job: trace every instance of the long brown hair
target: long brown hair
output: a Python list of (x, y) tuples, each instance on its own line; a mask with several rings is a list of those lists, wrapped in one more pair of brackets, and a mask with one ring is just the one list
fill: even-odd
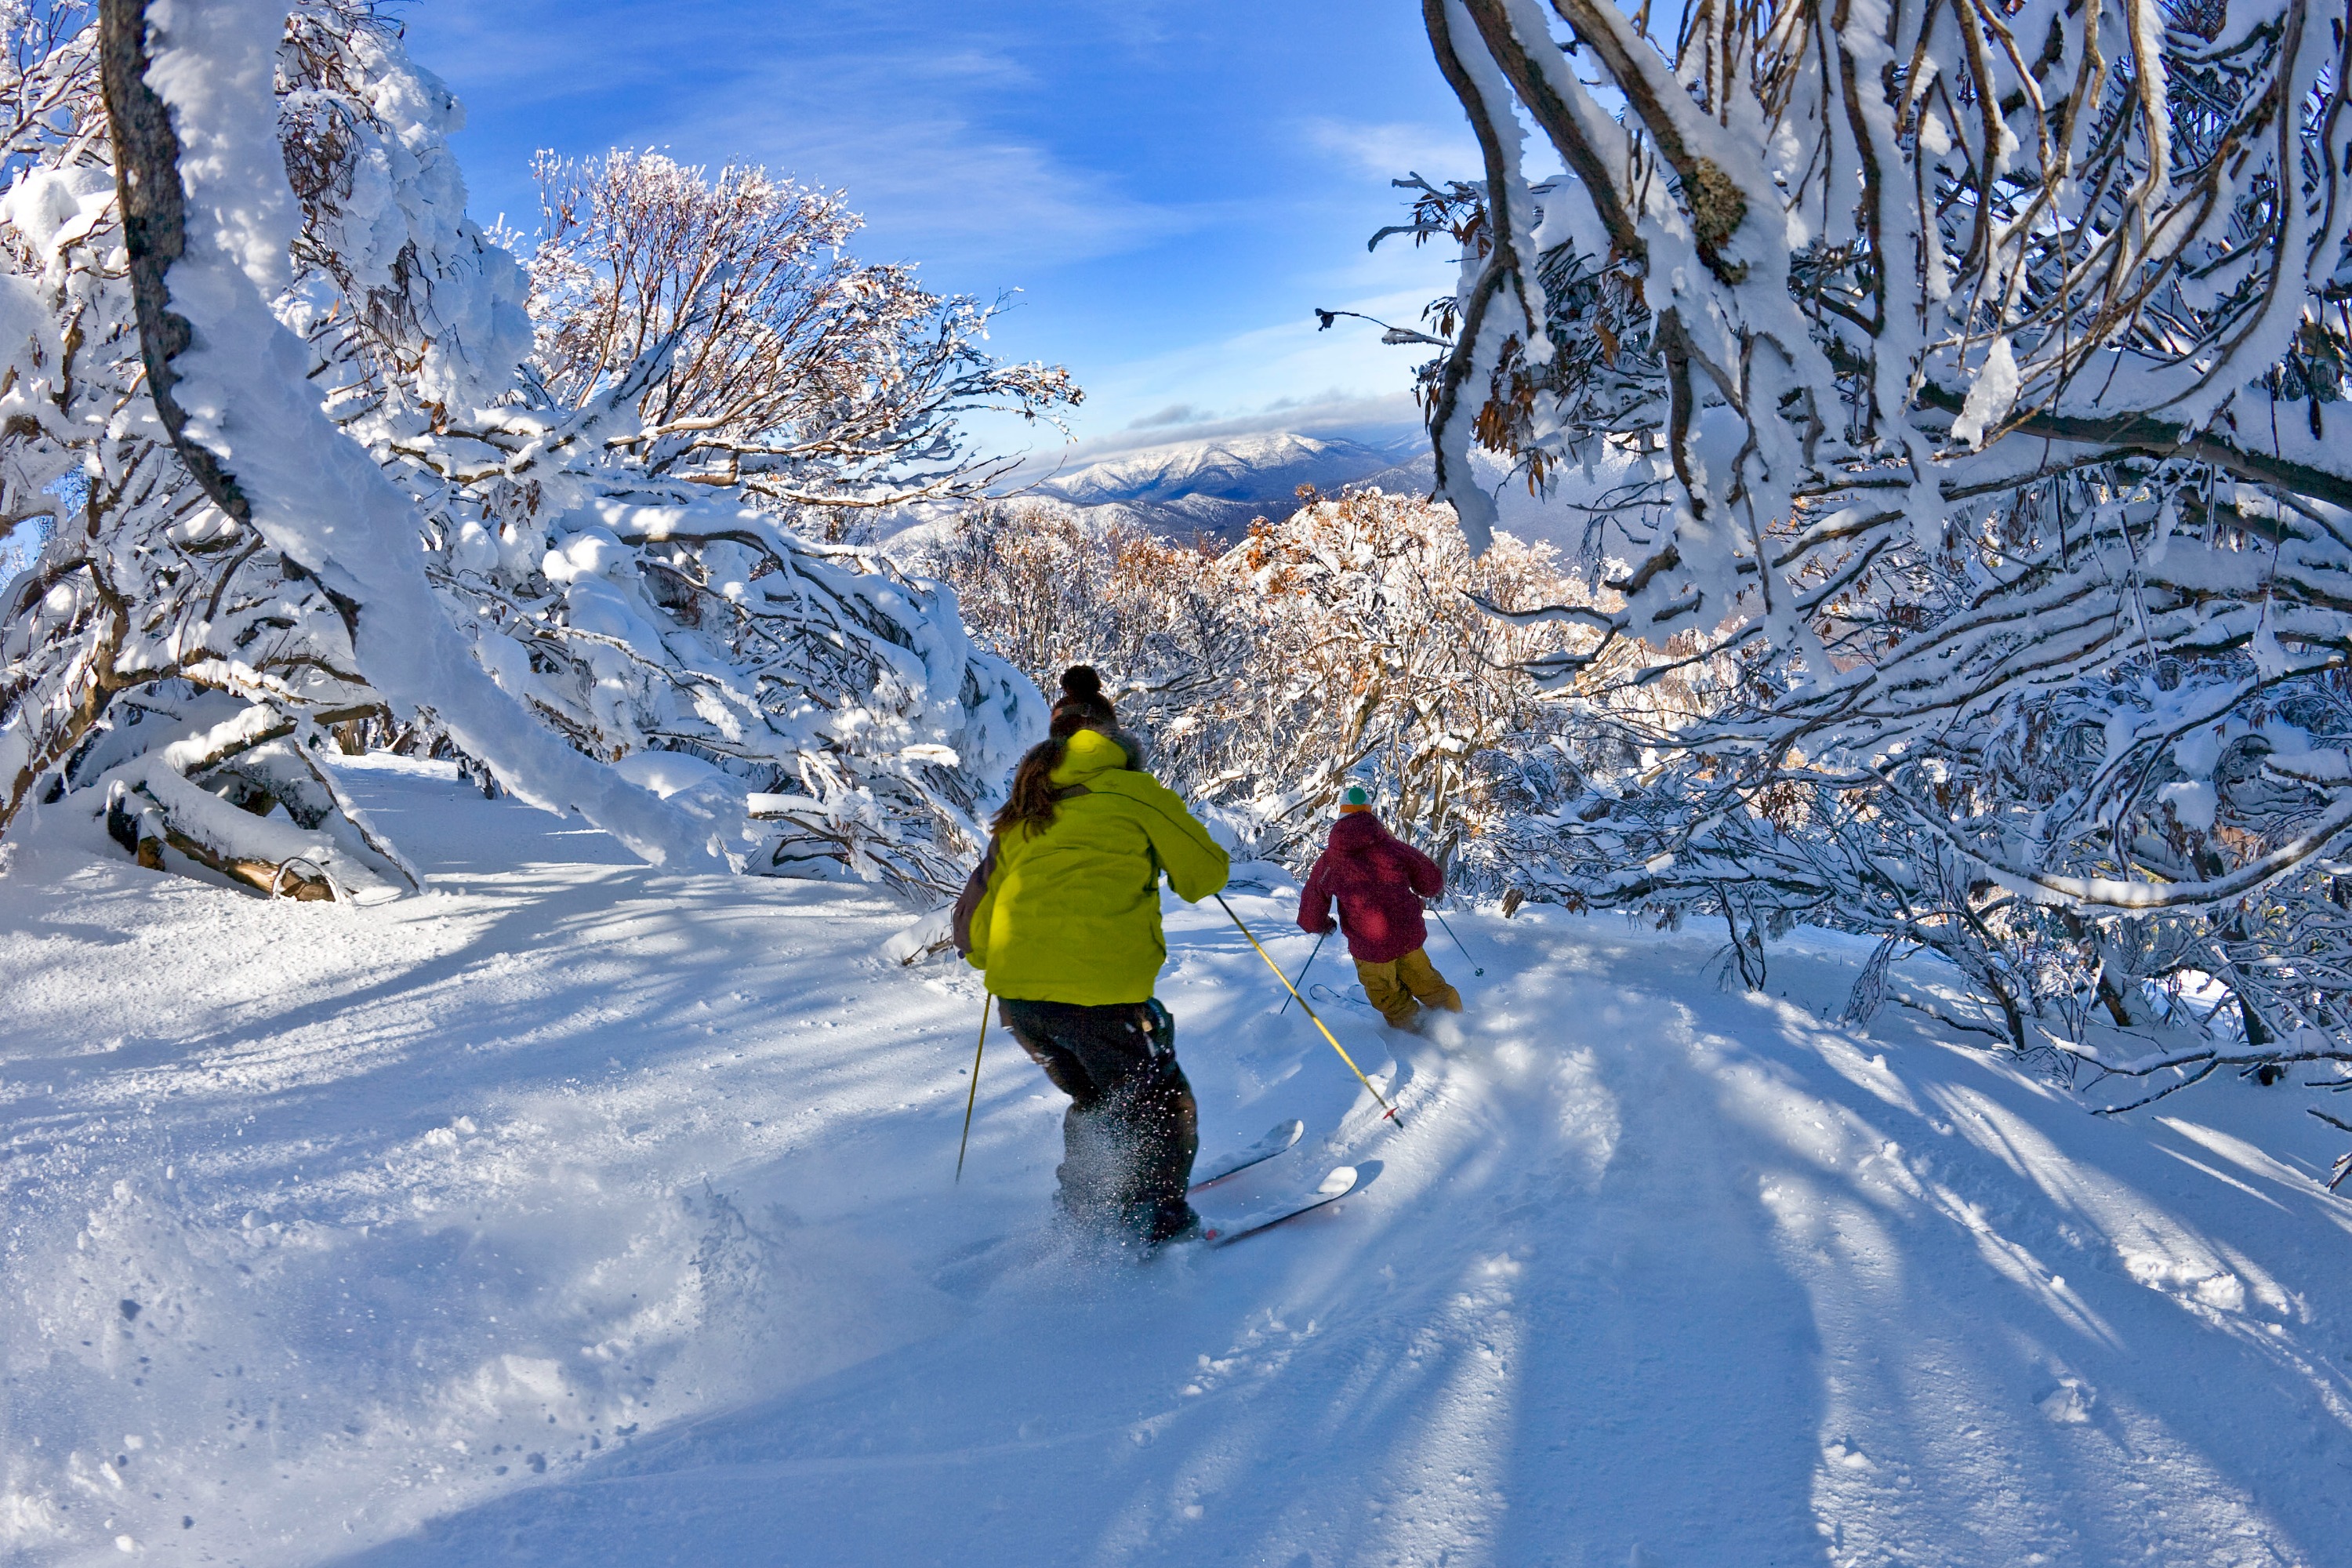
[(1033, 836), (1051, 826), (1056, 816), (1059, 795), (1049, 776), (1065, 758), (1068, 738), (1081, 729), (1094, 729), (1107, 733), (1118, 730), (1116, 710), (1104, 692), (1098, 673), (1089, 666), (1074, 665), (1064, 672), (1059, 682), (1063, 694), (1052, 710), (1049, 739), (1030, 750), (1016, 767), (1005, 804), (993, 817), (991, 828), (1001, 836), (1017, 825)]
[(1003, 835), (1019, 826), (1031, 837), (1050, 826), (1056, 816), (1058, 793), (1049, 775), (1062, 762), (1067, 747), (1067, 736), (1054, 736), (1025, 752), (1015, 770), (1005, 805), (995, 814), (991, 826), (995, 834)]

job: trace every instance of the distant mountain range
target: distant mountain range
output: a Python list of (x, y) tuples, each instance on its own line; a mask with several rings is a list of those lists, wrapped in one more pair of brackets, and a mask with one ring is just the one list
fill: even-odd
[(1297, 509), (1297, 487), (1308, 484), (1328, 494), (1355, 484), (1406, 489), (1417, 482), (1407, 467), (1417, 453), (1426, 471), (1425, 437), (1418, 436), (1376, 444), (1332, 437), (1276, 433), (1167, 444), (1105, 459), (1043, 480), (1033, 493), (1117, 516), (1164, 535), (1184, 539), (1203, 533), (1236, 541), (1259, 516), (1280, 521)]
[[(1328, 496), (1351, 487), (1426, 496), (1434, 485), (1434, 466), (1424, 433), (1360, 439), (1283, 432), (1169, 443), (1100, 460), (1041, 480), (1026, 494), (1069, 506), (1092, 521), (1125, 522), (1178, 541), (1205, 534), (1231, 543), (1240, 539), (1257, 517), (1281, 521), (1298, 508), (1297, 487), (1308, 484)], [(1582, 515), (1533, 500), (1521, 484), (1507, 483), (1506, 465), (1489, 453), (1473, 452), (1474, 469), (1497, 498), (1503, 528), (1519, 536), (1573, 549), (1584, 530)]]

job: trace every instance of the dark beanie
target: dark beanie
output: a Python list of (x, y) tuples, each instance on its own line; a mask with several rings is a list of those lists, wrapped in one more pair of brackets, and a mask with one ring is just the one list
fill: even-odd
[(1063, 695), (1054, 705), (1051, 716), (1051, 733), (1064, 738), (1084, 727), (1118, 728), (1118, 720), (1114, 709), (1103, 691), (1100, 677), (1092, 667), (1081, 664), (1069, 667), (1059, 679)]

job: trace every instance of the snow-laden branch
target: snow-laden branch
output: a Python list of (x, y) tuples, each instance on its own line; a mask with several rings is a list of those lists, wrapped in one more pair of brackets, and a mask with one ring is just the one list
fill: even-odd
[(134, 269), (154, 266), (161, 277), (138, 288), (151, 384), (177, 446), (216, 503), (325, 583), (347, 608), (356, 653), (371, 681), (401, 710), (430, 709), (463, 747), (489, 764), (517, 795), (557, 812), (575, 808), (655, 864), (719, 868), (708, 830), (566, 746), (530, 717), (476, 662), (431, 592), (413, 543), (423, 527), (415, 510), (364, 450), (330, 421), (319, 405), (304, 346), (269, 310), (262, 290), (284, 287), (299, 217), (277, 135), (272, 75), (286, 14), (278, 0), (105, 0), (106, 62)]
[[(1830, 8), (1798, 0), (1704, 0), (1654, 33), (1652, 11), (1595, 0), (1427, 0), (1430, 43), (1488, 158), (1484, 182), (1442, 189), (1416, 180), (1412, 236), (1462, 241), (1463, 282), (1430, 316), (1451, 350), (1421, 371), (1442, 482), (1477, 542), (1486, 510), (1454, 454), (1466, 431), (1583, 522), (1591, 595), (1510, 611), (1507, 619), (1570, 627), (1562, 647), (1527, 668), (1620, 757), (1551, 819), (1556, 853), (1528, 875), (1553, 897), (1729, 919), (1738, 968), (1753, 981), (1764, 939), (1794, 920), (1824, 921), (1928, 950), (1956, 964), (2022, 1050), (2030, 1017), (2075, 1038), (2088, 1021), (2155, 1029), (2155, 998), (2217, 980), (2233, 1006), (2205, 1020), (2259, 1057), (2307, 1030), (2352, 1035), (2352, 355), (2351, 16), (2342, 0), (2229, 0), (2168, 9), (2152, 0), (1905, 0)], [(1529, 184), (1520, 145), (1531, 131), (1567, 172)]]

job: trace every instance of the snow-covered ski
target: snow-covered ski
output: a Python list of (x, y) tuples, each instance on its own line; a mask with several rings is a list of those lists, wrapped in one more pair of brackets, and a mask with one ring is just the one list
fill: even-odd
[(1227, 1224), (1212, 1225), (1203, 1229), (1201, 1239), (1212, 1247), (1222, 1247), (1333, 1202), (1348, 1194), (1356, 1186), (1358, 1173), (1354, 1166), (1340, 1166), (1330, 1172), (1315, 1192)]
[(1257, 1142), (1241, 1150), (1230, 1152), (1195, 1168), (1195, 1178), (1187, 1191), (1194, 1193), (1287, 1151), (1298, 1142), (1304, 1131), (1304, 1122), (1297, 1119), (1280, 1122)]

